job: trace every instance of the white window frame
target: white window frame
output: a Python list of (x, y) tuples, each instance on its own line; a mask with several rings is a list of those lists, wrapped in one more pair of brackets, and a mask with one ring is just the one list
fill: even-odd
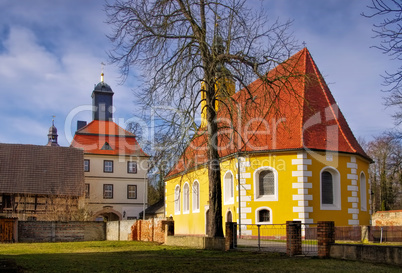
[[(272, 224), (273, 222), (273, 218), (272, 209), (268, 207), (264, 206), (265, 207), (260, 207), (256, 209), (255, 214), (255, 220), (256, 224)], [(259, 221), (259, 212), (262, 210), (268, 210), (270, 214), (270, 221), (268, 222), (263, 222)]]
[[(224, 205), (234, 204), (234, 176), (232, 172), (230, 170), (226, 172), (223, 178), (224, 184), (223, 190), (224, 194)], [(227, 178), (229, 176), (231, 176), (231, 182), (228, 183)], [(231, 183), (231, 185), (228, 184)]]
[[(328, 166), (325, 166), (320, 172), (320, 209), (323, 210), (341, 210), (341, 189), (340, 174), (338, 170), (332, 167)], [(328, 172), (332, 175), (333, 199), (333, 204), (323, 204), (322, 201), (322, 173), (326, 171)]]
[(183, 214), (189, 214), (190, 208), (190, 187), (188, 182), (185, 182), (184, 186), (183, 187)]
[[(278, 201), (278, 172), (273, 168), (269, 166), (262, 166), (254, 171), (253, 177), (254, 179), (254, 200), (257, 201)], [(274, 176), (274, 194), (272, 195), (264, 195), (260, 196), (259, 193), (259, 175), (262, 171), (266, 171), (264, 170), (268, 170), (273, 172)]]
[[(362, 171), (360, 174), (359, 178), (360, 184), (360, 207), (361, 211), (367, 211), (367, 181), (365, 173)], [(362, 176), (364, 177), (364, 181), (363, 182)]]
[(180, 214), (181, 210), (180, 209), (180, 205), (181, 201), (180, 194), (180, 185), (176, 185), (174, 193), (174, 211), (175, 215)]
[[(197, 213), (200, 212), (200, 184), (197, 179), (193, 182), (192, 191), (192, 205), (193, 213)], [(197, 189), (194, 188), (197, 186)]]

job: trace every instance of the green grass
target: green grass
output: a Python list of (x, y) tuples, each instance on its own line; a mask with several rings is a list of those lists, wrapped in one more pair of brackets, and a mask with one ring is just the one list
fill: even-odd
[(198, 250), (167, 246), (143, 242), (117, 242), (106, 241), (100, 242), (51, 243), (13, 244), (0, 244), (0, 273), (1, 271), (1, 260), (13, 261), (26, 272), (155, 272), (265, 272), (269, 271), (276, 272), (385, 272), (400, 272), (400, 268), (392, 266), (341, 260), (310, 258), (290, 258), (282, 254), (274, 253), (239, 251), (231, 251), (225, 252)]

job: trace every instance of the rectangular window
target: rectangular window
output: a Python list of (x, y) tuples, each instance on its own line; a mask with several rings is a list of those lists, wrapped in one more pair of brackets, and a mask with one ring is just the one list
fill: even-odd
[(127, 171), (128, 173), (132, 173), (136, 174), (137, 172), (137, 162), (132, 161), (128, 161), (127, 164)]
[(113, 184), (104, 184), (103, 187), (103, 198), (106, 199), (113, 199)]
[(113, 173), (113, 161), (108, 160), (104, 160), (104, 172), (107, 173)]
[(84, 172), (89, 172), (90, 170), (90, 160), (88, 159), (84, 159)]
[(127, 185), (127, 198), (130, 199), (137, 199), (137, 185)]
[(90, 196), (90, 184), (86, 183), (85, 186), (85, 198), (89, 198)]

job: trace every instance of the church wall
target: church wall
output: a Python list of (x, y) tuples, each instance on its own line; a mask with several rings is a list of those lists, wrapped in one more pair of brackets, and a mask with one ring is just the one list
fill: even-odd
[[(227, 221), (227, 212), (231, 211), (233, 221), (241, 220), (243, 235), (254, 235), (243, 225), (260, 223), (258, 217), (258, 210), (265, 209), (270, 211), (270, 220), (260, 224), (281, 224), (293, 220), (299, 220), (305, 223), (313, 223), (326, 220), (335, 221), (336, 226), (368, 225), (370, 220), (370, 206), (369, 195), (370, 189), (368, 181), (368, 161), (358, 156), (347, 154), (307, 152), (292, 151), (279, 153), (260, 155), (252, 155), (240, 158), (240, 215), (238, 209), (238, 200), (237, 159), (229, 159), (221, 163), (222, 193), (222, 204), (223, 222)], [(167, 217), (172, 216), (175, 222), (175, 234), (184, 234), (204, 235), (206, 231), (206, 212), (208, 208), (208, 189), (207, 168), (202, 168), (167, 181), (166, 188), (165, 204)], [(320, 187), (322, 170), (329, 170), (339, 175), (339, 208), (329, 208), (321, 205), (321, 191)], [(264, 199), (258, 196), (258, 175), (263, 170), (272, 170), (277, 180), (276, 184), (277, 192), (272, 196)], [(186, 182), (191, 190), (195, 179), (200, 183), (200, 212), (193, 213), (192, 194), (190, 190), (190, 210), (183, 214), (183, 188)], [(226, 173), (232, 173), (234, 180), (234, 197), (232, 201), (225, 202), (225, 177)], [(366, 210), (361, 211), (360, 176), (363, 172), (365, 176), (366, 200), (365, 204)], [(174, 209), (175, 187), (180, 185), (180, 213), (175, 213)]]

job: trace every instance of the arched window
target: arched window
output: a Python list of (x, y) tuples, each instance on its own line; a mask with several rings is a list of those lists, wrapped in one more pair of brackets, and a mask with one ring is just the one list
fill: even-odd
[(331, 167), (326, 167), (321, 171), (320, 178), (320, 202), (322, 210), (341, 210), (341, 200), (340, 181), (340, 177), (339, 172), (335, 169)]
[(333, 186), (333, 180), (331, 172), (325, 171), (321, 174), (322, 187), (321, 188), (322, 200), (322, 204), (333, 204), (334, 197)]
[(365, 174), (362, 172), (360, 176), (360, 195), (361, 207), (361, 211), (367, 211), (367, 196), (366, 179)]
[(187, 182), (184, 184), (183, 191), (183, 213), (189, 213), (189, 206), (190, 202), (189, 201), (190, 197), (189, 190), (189, 185)]
[(233, 204), (234, 202), (234, 185), (233, 176), (231, 172), (229, 171), (225, 174), (224, 179), (224, 204)]
[(272, 220), (271, 209), (267, 207), (261, 207), (256, 210), (256, 224), (271, 224), (272, 222)]
[(174, 201), (175, 214), (179, 214), (180, 212), (180, 187), (178, 184), (175, 188)]
[(199, 212), (200, 207), (200, 203), (199, 198), (200, 198), (199, 187), (199, 183), (196, 179), (193, 183), (192, 194), (192, 200), (193, 212)]
[(254, 173), (254, 192), (256, 201), (278, 201), (278, 174), (276, 170), (270, 167), (262, 167), (257, 169)]

